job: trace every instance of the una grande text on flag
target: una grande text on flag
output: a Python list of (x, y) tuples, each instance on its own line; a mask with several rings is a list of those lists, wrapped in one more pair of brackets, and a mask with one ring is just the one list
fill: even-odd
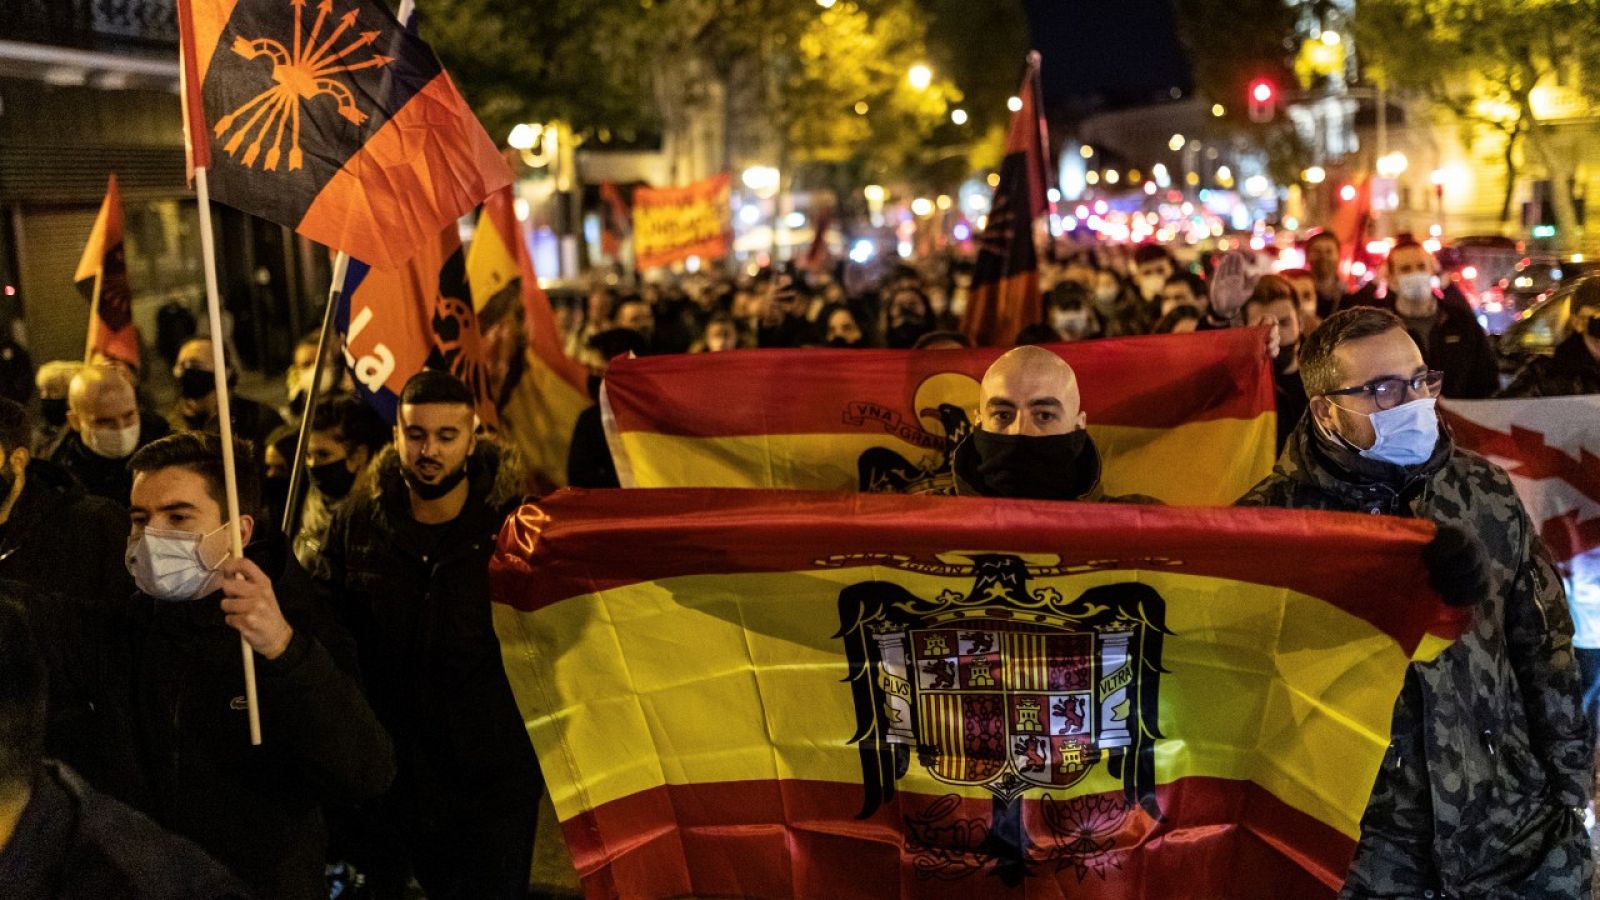
[(491, 192), (510, 183), (511, 172), (426, 43), (398, 23), (391, 11), (379, 0), (178, 0), (187, 141), (193, 165), (207, 167), (212, 196), (218, 201), (295, 229), (306, 237), (376, 266), (392, 267), (404, 261)]
[(1433, 532), (1427, 523), (1347, 514), (790, 492), (660, 490), (567, 492), (521, 508), (505, 525), (491, 571), (504, 664), (538, 752), (557, 815), (589, 896), (906, 897), (1333, 898), (1349, 866), (1369, 793), (1387, 746), (1393, 703), (1411, 660), (1431, 658), (1464, 628), (1470, 613), (1445, 606), (1430, 592), (1420, 553)]
[[(982, 375), (1002, 350), (932, 351), (775, 350), (617, 360), (608, 371), (603, 390), (608, 438), (623, 487), (755, 487), (915, 493), (949, 488), (951, 453), (972, 429)], [(1090, 433), (1104, 457), (1103, 486), (1109, 494), (1142, 493), (1173, 504), (1231, 504), (1271, 470), (1275, 428), (1273, 380), (1261, 329), (1085, 342), (1051, 347), (1075, 368)]]

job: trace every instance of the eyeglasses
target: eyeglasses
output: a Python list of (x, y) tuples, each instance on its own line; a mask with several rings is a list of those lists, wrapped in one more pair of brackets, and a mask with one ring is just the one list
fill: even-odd
[(1325, 396), (1347, 396), (1364, 395), (1369, 396), (1379, 410), (1387, 410), (1401, 405), (1409, 390), (1410, 394), (1427, 397), (1436, 396), (1442, 383), (1443, 373), (1437, 370), (1430, 370), (1411, 378), (1388, 378), (1375, 380), (1356, 387), (1326, 392)]

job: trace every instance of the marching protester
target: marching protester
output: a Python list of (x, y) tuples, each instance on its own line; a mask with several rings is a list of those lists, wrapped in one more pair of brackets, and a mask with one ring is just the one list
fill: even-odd
[(605, 435), (599, 403), (602, 380), (612, 361), (630, 354), (643, 355), (646, 351), (645, 338), (634, 330), (619, 327), (595, 334), (589, 339), (586, 360), (590, 370), (589, 393), (593, 403), (579, 414), (572, 434), (567, 464), (567, 478), (569, 486), (588, 488), (619, 487), (620, 483)]
[(541, 787), (538, 765), (506, 678), (490, 614), (488, 564), (501, 523), (521, 498), (522, 477), (510, 455), (475, 437), (472, 390), (450, 374), (426, 369), (410, 378), (401, 393), (393, 446), (378, 457), (374, 479), (336, 511), (324, 542), (319, 578), (328, 600), (354, 634), (372, 703), (395, 742), (400, 771), (376, 818), (371, 882), (380, 897), (399, 897), (410, 872), (432, 898), (521, 898), (525, 895)]
[(1276, 450), (1281, 453), (1289, 437), (1304, 414), (1308, 404), (1305, 388), (1300, 373), (1297, 349), (1302, 336), (1298, 301), (1288, 280), (1275, 275), (1265, 275), (1259, 279), (1244, 307), (1244, 319), (1254, 322), (1265, 320), (1277, 325), (1280, 342), (1279, 352), (1274, 361), (1275, 392), (1278, 429)]
[(319, 399), (313, 411), (305, 464), (310, 486), (302, 505), (300, 521), (293, 540), (295, 556), (308, 570), (315, 571), (320, 562), (320, 551), (332, 514), (350, 495), (366, 474), (370, 464), (389, 443), (392, 430), (370, 406), (352, 394), (337, 394)]
[(1338, 236), (1329, 230), (1318, 230), (1309, 235), (1302, 244), (1307, 265), (1312, 277), (1316, 298), (1314, 314), (1318, 320), (1324, 320), (1334, 312), (1348, 305), (1347, 283), (1342, 270), (1343, 260), (1343, 250)]
[(136, 450), (167, 434), (167, 424), (158, 417), (146, 414), (138, 405), (134, 387), (120, 369), (106, 365), (84, 366), (72, 379), (69, 389), (68, 429), (61, 434), (56, 445), (48, 451), (48, 459), (71, 474), (92, 494), (126, 505), (133, 479), (127, 463)]
[[(178, 395), (168, 421), (176, 431), (216, 431), (218, 402), (216, 396), (212, 345), (208, 337), (198, 337), (187, 341), (180, 347), (172, 373), (178, 385)], [(283, 419), (270, 407), (234, 393), (229, 400), (235, 435), (250, 441), (256, 446), (263, 446), (273, 431), (283, 424)], [(237, 372), (230, 356), (226, 358), (227, 378), (230, 389), (237, 381)]]
[(95, 900), (112, 897), (136, 897), (145, 900), (246, 900), (253, 895), (221, 866), (190, 841), (163, 831), (145, 816), (94, 789), (68, 766), (46, 757), (48, 671), (29, 616), (20, 604), (0, 589), (0, 897), (60, 900)]
[(121, 505), (88, 493), (70, 474), (48, 461), (34, 458), (29, 450), (30, 422), (24, 407), (0, 397), (0, 577), (14, 585), (13, 597), (27, 607), (38, 624), (60, 639), (43, 648), (52, 665), (49, 741), (50, 754), (67, 762), (91, 780), (100, 781), (118, 758), (102, 739), (101, 720), (107, 711), (95, 705), (95, 685), (87, 683), (80, 668), (56, 664), (84, 639), (81, 628), (123, 605), (134, 586), (120, 556), (127, 542), (127, 516)]
[(1426, 361), (1402, 319), (1387, 310), (1357, 307), (1334, 314), (1302, 342), (1300, 365), (1310, 405), (1272, 474), (1240, 501), (1241, 505), (1341, 510), (1428, 519), (1440, 529), (1427, 557), (1436, 587), (1447, 601), (1474, 608), (1474, 627), (1432, 662), (1413, 665), (1395, 708), (1392, 742), (1362, 822), (1361, 839), (1343, 896), (1413, 897), (1481, 895), (1586, 897), (1592, 869), (1582, 811), (1594, 792), (1594, 737), (1581, 707), (1579, 676), (1571, 645), (1572, 626), (1561, 587), (1509, 478), (1502, 469), (1455, 445), (1435, 410), (1443, 379)]
[(1077, 379), (1071, 367), (1055, 353), (1037, 346), (1020, 346), (1001, 356), (985, 373), (981, 383), (977, 426), (957, 449), (952, 462), (956, 494), (1034, 499), (1144, 502), (1147, 498), (1106, 496), (1101, 485), (1101, 459), (1087, 431)]
[(39, 414), (32, 449), (38, 455), (55, 444), (61, 434), (67, 427), (69, 404), (69, 390), (72, 379), (82, 367), (82, 363), (68, 360), (52, 360), (40, 366), (35, 381), (39, 402)]
[(1553, 356), (1537, 357), (1518, 372), (1512, 383), (1498, 395), (1507, 398), (1561, 396), (1600, 393), (1600, 279), (1589, 278), (1579, 284), (1569, 301), (1567, 333), (1557, 345)]

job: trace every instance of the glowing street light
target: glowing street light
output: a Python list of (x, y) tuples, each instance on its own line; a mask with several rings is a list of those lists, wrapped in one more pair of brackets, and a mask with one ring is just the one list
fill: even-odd
[(1085, 159), (1091, 158), (1094, 154), (1094, 149), (1091, 145), (1085, 144), (1079, 149), (1080, 156)]
[(968, 118), (968, 114), (964, 109), (956, 108), (951, 113), (951, 119), (954, 124), (958, 126), (967, 124)]
[(1016, 96), (1012, 96), (1007, 101), (1007, 107), (1012, 113), (1020, 112), (1023, 106), (1021, 98)]
[(927, 198), (920, 197), (913, 200), (911, 207), (913, 214), (919, 217), (925, 217), (931, 215), (934, 210), (934, 205), (932, 201)]
[(513, 127), (507, 139), (508, 146), (520, 151), (529, 151), (535, 146), (543, 130), (542, 125), (538, 124), (521, 123)]
[(1182, 150), (1186, 142), (1185, 138), (1182, 134), (1174, 133), (1168, 143), (1169, 149), (1174, 152)]
[(1302, 171), (1301, 176), (1302, 180), (1308, 184), (1315, 185), (1323, 183), (1326, 179), (1326, 172), (1324, 168), (1320, 166), (1311, 166)]
[(780, 180), (779, 170), (769, 166), (752, 166), (742, 172), (742, 181), (747, 188), (759, 196), (771, 196), (777, 192)]
[(868, 202), (875, 205), (881, 205), (885, 201), (887, 194), (886, 190), (883, 186), (875, 184), (869, 184), (863, 188), (863, 193)]
[(1387, 178), (1396, 178), (1405, 172), (1408, 167), (1408, 159), (1402, 151), (1394, 151), (1378, 159), (1376, 165), (1377, 171), (1380, 176)]
[(869, 105), (864, 99), (854, 104), (854, 112), (858, 115), (865, 116), (869, 110)]
[(1219, 103), (1214, 103), (1211, 108), (1211, 112), (1214, 117), (1222, 117), (1225, 115), (1226, 111), (1223, 105)]
[(933, 75), (931, 69), (926, 65), (921, 63), (911, 66), (908, 72), (908, 81), (912, 88), (919, 91), (927, 89), (931, 84)]

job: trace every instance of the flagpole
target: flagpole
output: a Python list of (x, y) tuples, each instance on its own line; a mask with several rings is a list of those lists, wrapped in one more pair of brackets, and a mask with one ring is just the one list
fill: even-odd
[[(226, 365), (223, 345), (222, 324), (207, 174), (205, 166), (196, 166), (194, 171), (196, 192), (200, 216), (200, 231), (218, 417), (222, 449), (228, 524), (233, 559), (243, 559), (244, 551)], [(260, 745), (262, 740), (253, 650), (241, 633), (240, 640), (251, 745)]]
[(97, 268), (92, 293), (88, 324), (86, 331), (86, 343), (84, 357), (85, 364), (92, 362), (96, 324), (101, 295), (104, 272), (104, 263), (102, 255), (101, 267)]
[(282, 530), (286, 538), (292, 540), (294, 535), (293, 526), (297, 524), (302, 500), (302, 487), (308, 445), (315, 409), (320, 395), (320, 385), (330, 349), (336, 308), (339, 304), (348, 268), (349, 254), (339, 250), (334, 259), (327, 303), (324, 313), (314, 367), (314, 372), (302, 411), (290, 473), (287, 497), (282, 520)]

